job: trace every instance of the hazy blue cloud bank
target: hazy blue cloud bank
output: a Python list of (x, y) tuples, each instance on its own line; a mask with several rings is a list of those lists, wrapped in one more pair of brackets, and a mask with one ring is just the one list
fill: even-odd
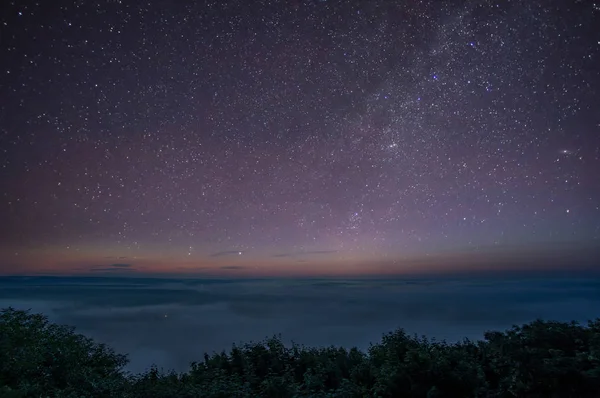
[(431, 279), (385, 280), (190, 280), (126, 278), (0, 278), (0, 308), (9, 306), (43, 312), (52, 320), (76, 326), (78, 331), (109, 344), (119, 351), (129, 354), (131, 360), (130, 371), (142, 371), (153, 362), (164, 368), (186, 369), (190, 361), (201, 360), (205, 351), (228, 349), (235, 342), (257, 340), (278, 333), (285, 339), (309, 345), (340, 345), (367, 348), (369, 343), (378, 341), (383, 333), (401, 326), (410, 332), (453, 341), (463, 337), (480, 338), (485, 330), (504, 328), (540, 317), (545, 319), (585, 321), (600, 316), (600, 279), (475, 279), (437, 280)]

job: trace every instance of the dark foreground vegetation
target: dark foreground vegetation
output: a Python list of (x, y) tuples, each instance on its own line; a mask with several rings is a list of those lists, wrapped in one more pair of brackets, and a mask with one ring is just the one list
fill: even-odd
[(382, 342), (371, 346), (366, 353), (355, 349), (284, 346), (279, 338), (233, 347), (229, 353), (206, 355), (201, 362), (193, 363), (187, 373), (161, 373), (155, 367), (142, 374), (132, 375), (123, 371), (127, 358), (65, 326), (50, 323), (45, 316), (7, 308), (0, 313), (0, 397), (223, 397), (457, 397), (600, 397), (600, 318), (587, 324), (537, 321), (502, 332), (487, 332), (484, 341), (465, 341), (453, 344), (409, 336), (402, 329), (383, 336)]

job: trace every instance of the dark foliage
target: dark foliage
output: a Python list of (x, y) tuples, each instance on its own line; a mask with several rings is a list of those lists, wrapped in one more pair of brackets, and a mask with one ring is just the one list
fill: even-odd
[(450, 397), (528, 397), (532, 398), (565, 397), (600, 397), (600, 318), (584, 326), (576, 323), (547, 322), (539, 320), (504, 332), (487, 332), (483, 341), (466, 341), (451, 344), (408, 335), (401, 329), (383, 336), (380, 343), (371, 346), (367, 352), (336, 347), (312, 348), (296, 345), (287, 348), (277, 336), (261, 342), (232, 347), (230, 351), (205, 356), (203, 361), (193, 363), (187, 373), (162, 373), (154, 367), (140, 375), (129, 375), (122, 370), (128, 359), (108, 348), (74, 332), (72, 328), (51, 324), (44, 316), (7, 308), (0, 314), (0, 397), (120, 397), (129, 398), (168, 397), (413, 397), (433, 398)]
[(127, 356), (116, 354), (113, 350), (82, 335), (74, 333), (73, 328), (50, 323), (44, 315), (33, 314), (8, 308), (1, 311), (0, 316), (0, 397), (109, 397), (120, 396), (128, 385), (127, 380), (122, 370), (127, 363)]

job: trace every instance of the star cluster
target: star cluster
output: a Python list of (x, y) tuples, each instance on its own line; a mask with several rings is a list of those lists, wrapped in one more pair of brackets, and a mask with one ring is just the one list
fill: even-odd
[(443, 253), (577, 242), (597, 243), (600, 238), (600, 6), (590, 1), (336, 1), (200, 1), (194, 2), (64, 1), (52, 2), (8, 1), (0, 17), (1, 177), (3, 182), (1, 242), (5, 272), (79, 269), (121, 258), (134, 265), (115, 269), (178, 271), (264, 269), (329, 270), (370, 273), (370, 263)]

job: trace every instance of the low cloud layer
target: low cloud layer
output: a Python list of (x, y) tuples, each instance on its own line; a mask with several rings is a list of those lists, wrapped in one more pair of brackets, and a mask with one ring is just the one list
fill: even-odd
[(304, 256), (317, 255), (330, 254), (339, 252), (336, 250), (316, 250), (314, 251), (310, 251), (292, 252), (278, 253), (273, 255), (273, 257), (277, 258), (296, 257)]
[(0, 278), (0, 307), (11, 306), (45, 313), (51, 320), (76, 326), (78, 331), (110, 345), (118, 351), (129, 354), (131, 372), (143, 371), (153, 363), (166, 369), (187, 370), (190, 361), (202, 359), (204, 353), (229, 349), (232, 343), (255, 341), (280, 332), (284, 340), (310, 345), (337, 345), (367, 349), (370, 342), (377, 342), (383, 333), (402, 327), (411, 333), (453, 341), (466, 337), (480, 339), (485, 330), (502, 329), (538, 318), (586, 321), (600, 316), (600, 279), (477, 279), (345, 280), (180, 280), (124, 278), (39, 278)]
[(223, 251), (214, 253), (209, 256), (214, 257), (234, 256), (241, 255), (242, 253), (241, 251), (237, 250), (229, 250), (227, 251)]
[(125, 272), (125, 273), (129, 272), (136, 271), (133, 267), (133, 264), (125, 263), (113, 263), (115, 264), (93, 266), (89, 270), (90, 272), (97, 273), (118, 273)]

